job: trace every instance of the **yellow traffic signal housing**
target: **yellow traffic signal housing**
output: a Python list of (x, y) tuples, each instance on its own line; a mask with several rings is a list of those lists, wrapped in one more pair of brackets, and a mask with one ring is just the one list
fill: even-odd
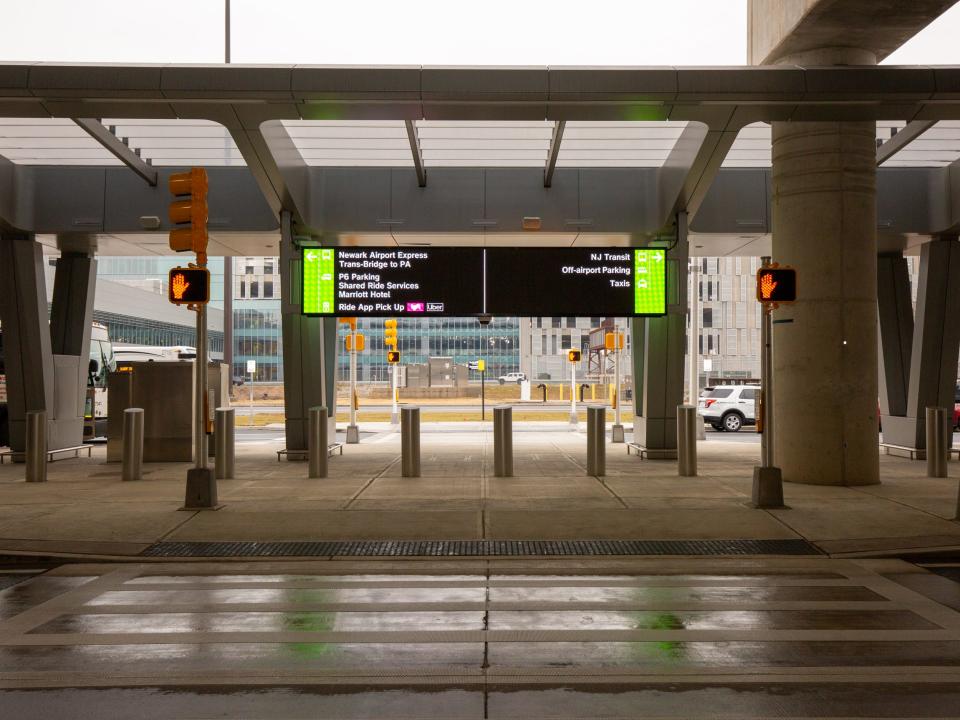
[(756, 299), (762, 303), (773, 303), (777, 304), (795, 302), (797, 294), (797, 283), (796, 270), (791, 268), (772, 266), (759, 269), (756, 276)]
[(485, 372), (485, 360), (483, 359), (478, 359), (477, 362), (477, 371), (481, 372)]
[(621, 332), (607, 332), (605, 335), (605, 350), (613, 350), (622, 349), (624, 345), (624, 334)]
[(346, 336), (346, 350), (351, 351), (362, 352), (365, 348), (365, 339), (363, 335), (359, 333), (352, 333)]
[(572, 363), (577, 363), (581, 361), (581, 350), (577, 349), (572, 349), (567, 352), (568, 361)]
[(172, 174), (168, 181), (168, 189), (177, 198), (170, 204), (168, 214), (170, 222), (177, 226), (169, 232), (169, 247), (176, 252), (194, 251), (197, 255), (197, 263), (201, 266), (206, 266), (208, 237), (207, 229), (208, 213), (207, 197), (208, 189), (207, 172), (202, 168), (194, 168), (187, 172)]
[(389, 319), (384, 321), (384, 345), (387, 347), (392, 347), (396, 349), (398, 342), (397, 319)]
[(168, 276), (168, 299), (171, 303), (179, 305), (202, 305), (209, 303), (210, 273), (206, 268), (198, 267), (185, 268), (177, 267), (170, 270)]
[(401, 359), (401, 355), (400, 351), (396, 350), (391, 350), (387, 352), (387, 362), (390, 364), (398, 364)]

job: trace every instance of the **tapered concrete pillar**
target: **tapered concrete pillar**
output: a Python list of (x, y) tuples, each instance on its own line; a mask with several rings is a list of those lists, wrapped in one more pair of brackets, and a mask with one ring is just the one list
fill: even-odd
[(834, 485), (865, 485), (879, 482), (877, 423), (877, 282), (875, 128), (874, 122), (774, 122), (772, 131), (773, 179), (773, 260), (798, 269), (798, 302), (775, 311), (773, 372), (777, 389), (774, 406), (777, 428), (774, 457), (788, 482)]
[(630, 324), (632, 360), (633, 366), (634, 442), (646, 449), (648, 458), (677, 458), (677, 406), (683, 403), (684, 387), (684, 362), (686, 335), (687, 290), (686, 273), (688, 257), (686, 214), (681, 212), (677, 217), (678, 241), (667, 259), (668, 287), (667, 314), (662, 317), (632, 319)]
[(309, 407), (324, 406), (329, 408), (329, 437), (335, 437), (336, 396), (335, 388), (336, 338), (337, 327), (335, 318), (305, 317), (301, 315), (300, 282), (300, 252), (293, 241), (289, 212), (281, 215), (280, 271), (282, 292), (281, 315), (283, 346), (284, 392), (286, 447), (290, 450), (307, 450)]

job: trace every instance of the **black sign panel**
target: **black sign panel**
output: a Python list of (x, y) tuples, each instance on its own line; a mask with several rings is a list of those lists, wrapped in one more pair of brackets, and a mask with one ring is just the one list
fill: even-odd
[(338, 248), (306, 248), (303, 252), (303, 313), (310, 315), (415, 317), (419, 316), (470, 315), (481, 313), (483, 301), (483, 249), (455, 247), (342, 247)]
[[(638, 314), (635, 293), (635, 254), (633, 248), (488, 248), (486, 258), (487, 280), (487, 312), (493, 315), (546, 316), (589, 316), (622, 317)], [(661, 262), (658, 269), (662, 274), (663, 268)]]
[(302, 311), (305, 315), (392, 317), (496, 315), (501, 316), (657, 316), (666, 313), (666, 250), (662, 248), (582, 248), (364, 247), (304, 248), (302, 267)]

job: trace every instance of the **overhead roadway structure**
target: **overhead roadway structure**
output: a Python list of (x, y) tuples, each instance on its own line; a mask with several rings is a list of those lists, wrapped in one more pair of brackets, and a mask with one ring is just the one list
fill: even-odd
[[(675, 244), (670, 261), (682, 268), (688, 255), (762, 255), (770, 251), (770, 121), (876, 121), (880, 252), (897, 252), (960, 230), (960, 67), (819, 67), (781, 66), (717, 68), (178, 66), (0, 64), (0, 224), (7, 238), (29, 238), (67, 254), (166, 255), (166, 175), (194, 164), (209, 167), (211, 255), (281, 255), (285, 365), (288, 405), (288, 446), (302, 449), (307, 406), (324, 404), (333, 385), (334, 328), (301, 316), (290, 283), (300, 237), (332, 244), (393, 244), (643, 245), (657, 238)], [(672, 444), (667, 414), (683, 375), (666, 377), (681, 352), (686, 296), (679, 283), (667, 318), (634, 326), (640, 424), (651, 418), (644, 408), (659, 403), (660, 413), (642, 433), (659, 433), (664, 449)], [(539, 218), (540, 232), (523, 232), (524, 217)], [(17, 254), (21, 271), (37, 259), (30, 253)]]

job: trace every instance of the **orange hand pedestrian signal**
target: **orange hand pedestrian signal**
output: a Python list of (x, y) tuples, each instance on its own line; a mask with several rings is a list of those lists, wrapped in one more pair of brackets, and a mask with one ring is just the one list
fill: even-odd
[(765, 273), (761, 273), (760, 288), (761, 298), (767, 300), (771, 299), (773, 292), (778, 284), (773, 278), (772, 273), (767, 272)]
[(760, 302), (766, 304), (781, 304), (796, 301), (797, 287), (796, 270), (792, 268), (781, 267), (774, 265), (761, 268), (756, 274), (756, 299)]
[(182, 300), (185, 293), (190, 284), (186, 279), (182, 272), (177, 272), (173, 277), (171, 283), (171, 291), (175, 300)]
[(198, 267), (176, 267), (169, 270), (168, 281), (168, 299), (171, 303), (179, 305), (193, 305), (197, 306), (207, 304), (209, 300), (210, 273), (206, 268)]

